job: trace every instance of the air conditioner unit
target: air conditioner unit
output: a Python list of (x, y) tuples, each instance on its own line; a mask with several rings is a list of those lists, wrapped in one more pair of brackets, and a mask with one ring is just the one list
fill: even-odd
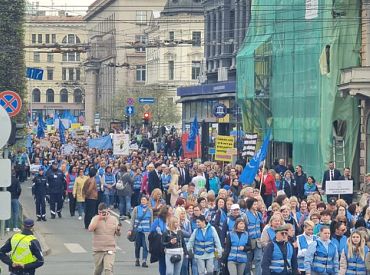
[(218, 79), (219, 83), (221, 81), (227, 81), (228, 79), (228, 71), (226, 67), (221, 67), (219, 68), (218, 69)]

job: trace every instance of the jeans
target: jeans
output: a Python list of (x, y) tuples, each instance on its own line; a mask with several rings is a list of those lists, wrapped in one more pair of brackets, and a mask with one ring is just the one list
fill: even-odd
[(137, 232), (137, 233), (135, 241), (135, 258), (138, 259), (140, 258), (140, 250), (141, 246), (143, 248), (142, 259), (142, 260), (146, 262), (148, 256), (147, 239), (145, 233), (141, 232)]
[(113, 205), (114, 205), (114, 195), (106, 194), (104, 194), (104, 201), (107, 207), (109, 207)]
[(198, 274), (200, 275), (213, 274), (214, 268), (214, 258), (208, 259), (201, 259), (197, 258), (196, 260), (198, 268)]
[[(197, 261), (194, 257), (191, 259), (190, 266), (191, 264), (192, 275), (198, 275), (198, 268)], [(190, 272), (190, 269), (189, 270)]]
[(181, 271), (181, 275), (188, 275), (189, 273), (189, 258), (188, 258), (184, 256), (184, 258), (182, 264)]
[(261, 248), (256, 247), (253, 251), (250, 251), (247, 253), (248, 259), (247, 265), (245, 270), (244, 275), (251, 275), (252, 265), (253, 261), (255, 265), (254, 275), (260, 275), (262, 274), (262, 270), (261, 265), (263, 253)]
[(159, 274), (162, 275), (166, 275), (166, 266), (165, 255), (161, 255), (159, 258)]
[(173, 256), (173, 254), (165, 254), (166, 270), (166, 275), (180, 275), (182, 263), (183, 261), (184, 255), (181, 255), (181, 259), (180, 261), (176, 263), (172, 263), (170, 260), (171, 256)]
[(6, 227), (9, 228), (11, 224), (12, 228), (18, 228), (18, 224), (19, 210), (19, 203), (18, 199), (11, 199), (11, 217), (10, 219), (6, 221)]
[[(228, 263), (230, 274), (243, 275), (246, 268), (246, 263), (239, 263), (231, 261), (228, 262)], [(236, 273), (233, 272), (235, 269)]]
[(273, 198), (272, 195), (264, 195), (262, 196), (264, 201), (266, 205), (266, 209), (267, 208), (270, 206), (271, 206)]
[(78, 213), (79, 216), (82, 216), (83, 212), (84, 214), (85, 202), (76, 202), (76, 206)]
[(131, 196), (119, 196), (119, 206), (120, 216), (126, 215), (130, 214), (131, 202)]

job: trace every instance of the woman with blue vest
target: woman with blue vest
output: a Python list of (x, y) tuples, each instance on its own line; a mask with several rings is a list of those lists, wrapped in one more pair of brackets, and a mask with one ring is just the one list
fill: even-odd
[(313, 176), (309, 176), (307, 179), (307, 181), (304, 185), (304, 196), (306, 199), (309, 195), (314, 194), (314, 193), (319, 191), (315, 180)]
[(331, 237), (331, 242), (336, 246), (338, 253), (339, 258), (344, 248), (346, 247), (347, 243), (347, 237), (345, 236), (346, 230), (347, 232), (347, 227), (345, 223), (339, 221), (339, 222), (336, 221), (333, 223), (334, 227), (333, 229), (334, 231)]
[(105, 202), (108, 207), (113, 208), (114, 198), (115, 192), (115, 188), (116, 182), (114, 174), (112, 172), (112, 168), (111, 166), (107, 166), (105, 169), (104, 180), (104, 186), (103, 184), (104, 192), (104, 198)]
[(254, 263), (255, 268), (254, 275), (261, 275), (261, 267), (262, 255), (263, 255), (262, 251), (261, 234), (263, 221), (262, 214), (258, 210), (258, 203), (257, 199), (253, 198), (248, 198), (246, 202), (247, 209), (246, 213), (247, 221), (247, 229), (250, 242), (251, 249), (247, 252), (248, 260), (245, 275), (250, 275), (252, 268), (252, 263)]
[(320, 228), (320, 237), (314, 241), (309, 245), (307, 250), (305, 254), (304, 264), (306, 275), (334, 275), (338, 274), (339, 270), (339, 261), (337, 249), (335, 245), (331, 242), (330, 237), (330, 228), (325, 226)]
[(267, 246), (269, 242), (273, 241), (273, 238), (274, 240), (276, 234), (275, 233), (277, 228), (283, 225), (284, 225), (284, 221), (280, 212), (277, 212), (273, 214), (273, 215), (270, 219), (268, 225), (264, 227), (264, 228), (261, 235), (261, 243), (263, 248)]
[(369, 274), (366, 267), (365, 262), (369, 249), (366, 245), (365, 237), (358, 231), (354, 231), (351, 235), (347, 242), (347, 245), (342, 252), (340, 260), (340, 268), (339, 275), (363, 274), (364, 275)]
[(236, 273), (230, 272), (232, 274), (243, 275), (245, 270), (248, 259), (247, 253), (250, 248), (248, 244), (248, 233), (246, 232), (246, 228), (245, 221), (240, 218), (236, 220), (234, 226), (234, 230), (229, 233), (226, 238), (225, 250), (224, 251), (224, 256), (228, 262), (229, 269), (233, 268), (233, 270), (235, 266)]
[(313, 235), (314, 224), (312, 221), (306, 220), (304, 223), (304, 233), (298, 236), (297, 237), (297, 248), (298, 252), (297, 255), (298, 269), (302, 275), (306, 274), (305, 273), (304, 262), (304, 257), (309, 245), (314, 241), (316, 240), (316, 236)]
[(148, 251), (147, 239), (153, 222), (153, 214), (152, 209), (149, 208), (148, 203), (148, 199), (146, 196), (142, 196), (140, 205), (139, 205), (133, 209), (131, 223), (132, 227), (130, 231), (128, 231), (128, 235), (131, 235), (134, 230), (136, 231), (135, 248), (135, 257), (136, 259), (135, 266), (140, 266), (140, 247), (143, 250), (142, 255), (142, 267), (148, 267), (147, 263)]
[(197, 264), (198, 270), (199, 275), (213, 274), (214, 268), (214, 261), (215, 257), (220, 258), (222, 254), (222, 247), (217, 233), (215, 228), (208, 223), (203, 215), (200, 215), (197, 219), (197, 228), (192, 234), (187, 245), (187, 251), (193, 251)]
[(288, 240), (288, 229), (286, 225), (282, 225), (275, 229), (276, 237), (265, 247), (262, 262), (262, 275), (290, 275), (298, 273), (297, 259), (296, 254), (292, 245)]
[(211, 219), (211, 223), (215, 228), (221, 240), (221, 238), (223, 226), (227, 221), (226, 205), (226, 201), (222, 198), (217, 198), (216, 200), (216, 204), (214, 213)]

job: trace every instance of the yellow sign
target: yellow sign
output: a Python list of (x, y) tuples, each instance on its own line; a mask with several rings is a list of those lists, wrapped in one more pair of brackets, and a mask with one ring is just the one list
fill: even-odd
[(71, 125), (71, 129), (80, 129), (81, 125), (80, 123), (72, 123)]
[(232, 160), (232, 154), (230, 154), (230, 149), (233, 149), (234, 147), (234, 137), (232, 136), (222, 136), (218, 135), (216, 139), (216, 145), (215, 160), (227, 162), (231, 162)]

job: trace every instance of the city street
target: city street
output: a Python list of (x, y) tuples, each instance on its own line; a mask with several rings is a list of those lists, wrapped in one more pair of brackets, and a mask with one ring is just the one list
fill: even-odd
[[(79, 221), (77, 216), (70, 217), (68, 209), (68, 203), (65, 203), (63, 210), (63, 219), (57, 219), (51, 221), (49, 211), (47, 211), (48, 222), (37, 222), (35, 228), (44, 238), (46, 243), (50, 248), (50, 254), (45, 257), (45, 262), (44, 266), (38, 269), (36, 273), (43, 275), (68, 275), (77, 275), (92, 274), (93, 270), (92, 248), (92, 234), (85, 230), (83, 226), (83, 221)], [(120, 275), (129, 274), (157, 274), (158, 264), (149, 265), (150, 268), (134, 267), (134, 246), (126, 238), (126, 233), (129, 227), (129, 221), (123, 222), (122, 235), (118, 240), (118, 246), (114, 274)], [(31, 195), (30, 182), (22, 183), (22, 191), (21, 200), (25, 213), (35, 220), (33, 197)], [(9, 232), (5, 239), (0, 241), (1, 246), (7, 238), (11, 236)], [(7, 275), (7, 269), (2, 263), (1, 266)]]

